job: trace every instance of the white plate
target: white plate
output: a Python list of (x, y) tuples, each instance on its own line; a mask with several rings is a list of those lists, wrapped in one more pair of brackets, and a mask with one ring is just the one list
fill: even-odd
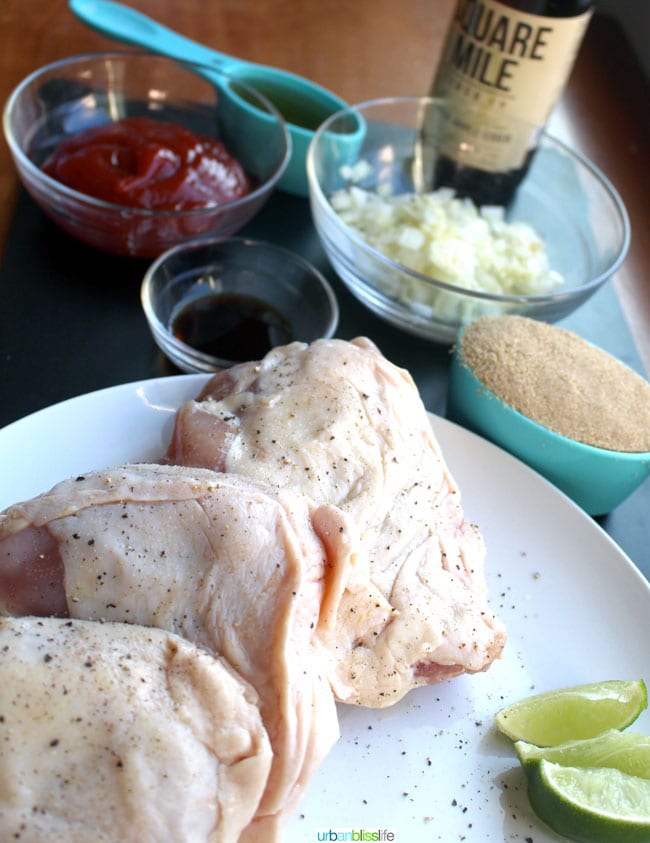
[[(395, 707), (380, 712), (340, 706), (342, 737), (311, 783), (287, 834), (288, 843), (355, 839), (351, 832), (391, 830), (397, 843), (425, 841), (558, 841), (532, 814), (527, 803), (524, 783), (509, 742), (495, 734), (491, 718), (498, 708), (532, 692), (608, 678), (650, 678), (650, 649), (647, 645), (647, 620), (650, 615), (650, 586), (628, 558), (590, 518), (542, 478), (504, 451), (442, 418), (432, 420), (448, 462), (461, 487), (466, 514), (481, 527), (488, 547), (487, 572), (492, 604), (506, 624), (510, 637), (503, 659), (484, 674), (417, 690)], [(0, 430), (0, 509), (45, 490), (67, 476), (128, 461), (155, 459), (165, 451), (178, 404), (197, 393), (206, 377), (189, 375), (130, 384), (93, 393), (48, 408)], [(634, 727), (647, 732), (649, 720), (646, 712)]]

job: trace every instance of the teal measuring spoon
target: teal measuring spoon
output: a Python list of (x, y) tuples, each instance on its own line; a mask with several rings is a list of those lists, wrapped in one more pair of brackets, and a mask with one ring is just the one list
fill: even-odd
[[(100, 33), (121, 42), (142, 47), (158, 54), (212, 68), (227, 76), (230, 81), (226, 94), (241, 108), (246, 110), (249, 126), (252, 117), (264, 121), (269, 119), (265, 113), (248, 102), (237, 91), (236, 81), (241, 80), (268, 99), (284, 117), (292, 143), (291, 159), (277, 186), (289, 193), (303, 197), (309, 195), (305, 162), (309, 145), (318, 126), (334, 113), (347, 107), (344, 101), (326, 89), (300, 76), (281, 69), (248, 62), (223, 54), (184, 36), (160, 24), (146, 15), (113, 0), (69, 0), (69, 8), (81, 20)], [(364, 131), (361, 124), (358, 131), (341, 136), (341, 144), (350, 145), (351, 154), (360, 146)]]

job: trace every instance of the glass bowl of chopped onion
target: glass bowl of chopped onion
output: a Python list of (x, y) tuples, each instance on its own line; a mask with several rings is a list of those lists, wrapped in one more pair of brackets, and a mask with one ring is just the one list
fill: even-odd
[[(307, 160), (311, 210), (317, 232), (334, 269), (351, 292), (376, 314), (414, 335), (450, 345), (461, 327), (479, 317), (518, 314), (551, 322), (563, 318), (587, 300), (620, 267), (629, 247), (630, 228), (626, 210), (615, 188), (592, 163), (550, 135), (543, 132), (529, 168), (508, 206), (479, 206), (450, 187), (437, 184), (435, 175), (449, 115), (444, 100), (421, 97), (398, 97), (369, 101), (340, 111), (322, 124), (311, 143)], [(355, 149), (339, 140), (358, 128), (360, 121), (365, 129), (363, 140)]]

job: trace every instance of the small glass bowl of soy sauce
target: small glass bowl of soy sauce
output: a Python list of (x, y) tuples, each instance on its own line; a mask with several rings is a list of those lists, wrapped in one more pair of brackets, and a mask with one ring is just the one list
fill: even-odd
[(172, 363), (183, 372), (212, 372), (243, 362), (262, 358), (270, 349), (295, 341), (308, 342), (333, 336), (338, 323), (339, 311), (335, 295), (329, 283), (317, 269), (297, 254), (271, 243), (243, 238), (200, 239), (172, 248), (160, 256), (147, 270), (141, 288), (141, 301), (154, 341)]

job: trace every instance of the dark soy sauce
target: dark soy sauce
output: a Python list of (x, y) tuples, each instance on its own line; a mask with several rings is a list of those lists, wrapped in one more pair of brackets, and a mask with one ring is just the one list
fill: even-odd
[(178, 310), (172, 319), (171, 329), (174, 336), (196, 350), (225, 361), (242, 362), (261, 358), (275, 346), (293, 341), (293, 332), (288, 319), (266, 302), (250, 296), (235, 294), (219, 294), (195, 299)]

